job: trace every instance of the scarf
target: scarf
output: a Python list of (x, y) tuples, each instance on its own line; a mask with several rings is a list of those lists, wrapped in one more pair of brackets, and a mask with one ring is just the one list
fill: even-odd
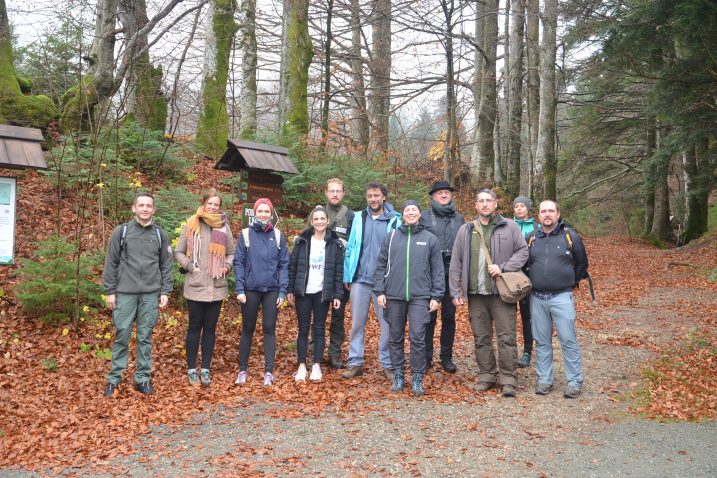
[(207, 272), (213, 278), (220, 278), (224, 276), (224, 267), (226, 259), (226, 249), (228, 228), (226, 215), (222, 213), (216, 214), (207, 213), (200, 205), (195, 215), (191, 216), (187, 221), (186, 229), (187, 241), (187, 255), (192, 260), (194, 267), (199, 267), (198, 263), (202, 246), (200, 237), (201, 221), (205, 222), (211, 229), (210, 236), (208, 268)]
[(451, 216), (455, 214), (456, 210), (455, 204), (452, 199), (447, 205), (442, 205), (435, 201), (436, 200), (431, 199), (430, 203), (432, 208), (437, 215), (445, 217)]

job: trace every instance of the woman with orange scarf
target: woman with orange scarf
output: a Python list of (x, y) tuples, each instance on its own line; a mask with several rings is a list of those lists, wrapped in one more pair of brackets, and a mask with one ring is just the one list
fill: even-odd
[[(231, 268), (235, 246), (226, 216), (221, 210), (221, 198), (214, 189), (204, 194), (201, 205), (197, 210), (196, 214), (190, 217), (181, 232), (174, 255), (177, 262), (186, 272), (183, 291), (189, 307), (189, 324), (186, 337), (186, 355), (189, 384), (195, 386), (209, 386), (211, 382), (210, 369), (215, 341), (215, 331), (223, 300), (228, 296), (227, 274)], [(201, 372), (197, 372), (197, 357), (201, 338)]]

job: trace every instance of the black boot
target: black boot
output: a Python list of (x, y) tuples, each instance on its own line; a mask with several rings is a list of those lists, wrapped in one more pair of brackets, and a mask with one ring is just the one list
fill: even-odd
[(423, 374), (419, 373), (414, 373), (412, 376), (412, 391), (415, 396), (419, 397), (424, 394), (423, 381)]
[(391, 389), (392, 392), (400, 392), (403, 390), (405, 383), (404, 371), (401, 369), (394, 369), (393, 374), (393, 381)]

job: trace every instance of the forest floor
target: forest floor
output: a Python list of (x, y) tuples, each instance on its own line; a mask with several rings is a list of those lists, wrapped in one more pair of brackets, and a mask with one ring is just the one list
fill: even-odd
[(459, 310), (455, 353), (459, 371), (453, 376), (435, 368), (426, 378), (426, 396), (416, 400), (408, 391), (394, 396), (376, 361), (378, 326), (373, 317), (367, 331), (366, 375), (348, 382), (338, 372), (325, 370), (322, 383), (294, 383), (296, 323), (293, 308), (282, 309), (277, 330), (276, 384), (268, 389), (261, 385), (262, 340), (257, 329), (248, 385), (234, 387), (241, 320), (235, 300), (228, 299), (220, 320), (211, 388), (193, 389), (186, 382), (183, 346), (187, 315), (176, 303), (162, 313), (154, 334), (154, 396), (145, 397), (124, 385), (117, 400), (101, 398), (110, 362), (95, 351), (111, 346), (111, 314), (101, 311), (78, 328), (44, 325), (21, 316), (12, 293), (14, 279), (5, 268), (0, 273), (0, 380), (0, 476), (346, 476), (715, 476), (717, 472), (717, 349), (717, 238), (713, 235), (681, 249), (663, 250), (623, 237), (585, 239), (598, 299), (593, 305), (584, 284), (577, 292), (578, 328), (586, 379), (581, 396), (573, 401), (562, 397), (564, 382), (562, 359), (556, 339), (555, 391), (547, 396), (534, 395), (535, 369), (520, 369), (517, 399), (502, 398), (494, 391), (478, 394), (472, 338), (465, 308)]

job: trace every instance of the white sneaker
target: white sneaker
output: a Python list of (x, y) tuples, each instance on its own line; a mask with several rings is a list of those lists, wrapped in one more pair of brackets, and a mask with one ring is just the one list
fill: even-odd
[(304, 382), (306, 381), (307, 371), (305, 364), (301, 364), (298, 369), (295, 375), (294, 376), (295, 381), (299, 382), (300, 381)]
[(310, 376), (310, 381), (321, 381), (322, 379), (322, 374), (319, 363), (314, 363), (316, 364), (313, 364)]
[(235, 382), (235, 384), (240, 385), (245, 384), (247, 380), (248, 375), (246, 371), (240, 371)]
[(272, 373), (268, 372), (266, 372), (264, 378), (263, 386), (271, 386), (273, 382), (273, 377)]

